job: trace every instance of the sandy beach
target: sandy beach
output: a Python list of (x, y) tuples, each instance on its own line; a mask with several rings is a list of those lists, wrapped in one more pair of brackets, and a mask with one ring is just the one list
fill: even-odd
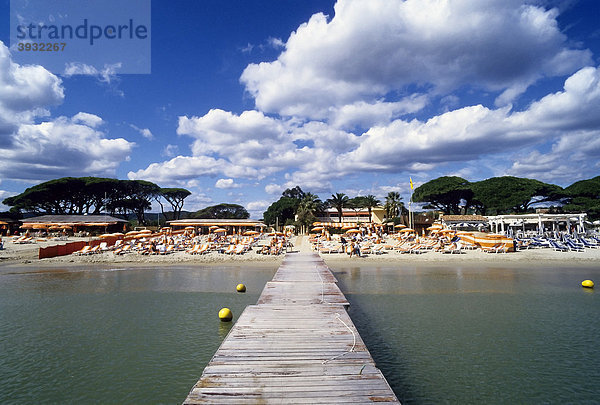
[[(143, 255), (136, 253), (117, 255), (111, 252), (81, 256), (71, 255), (38, 260), (38, 248), (64, 243), (57, 241), (38, 241), (28, 244), (16, 244), (4, 238), (4, 249), (0, 251), (0, 265), (18, 265), (53, 266), (78, 265), (90, 263), (99, 264), (125, 264), (133, 266), (153, 264), (162, 265), (168, 264), (219, 263), (262, 263), (276, 264), (283, 259), (284, 254), (275, 256), (258, 254), (256, 249), (241, 255), (230, 255), (214, 252), (202, 255), (192, 255), (185, 252), (176, 252), (166, 255)], [(480, 250), (468, 250), (460, 254), (447, 254), (431, 251), (419, 254), (403, 254), (396, 251), (386, 251), (381, 254), (371, 254), (360, 257), (351, 257), (342, 253), (320, 254), (326, 262), (334, 265), (371, 263), (377, 265), (390, 265), (408, 263), (507, 263), (527, 265), (536, 265), (546, 263), (576, 265), (600, 264), (600, 249), (587, 249), (582, 252), (561, 252), (546, 248), (525, 250), (508, 253), (486, 253)], [(305, 237), (300, 236), (292, 238), (293, 250), (307, 251), (311, 249)], [(68, 242), (79, 240), (88, 240), (88, 238), (69, 238)]]

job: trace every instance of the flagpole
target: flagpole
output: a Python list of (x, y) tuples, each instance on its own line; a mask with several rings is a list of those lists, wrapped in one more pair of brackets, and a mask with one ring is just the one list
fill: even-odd
[(414, 229), (413, 226), (412, 204), (413, 192), (413, 184), (412, 179), (410, 176), (409, 181), (411, 192), (409, 203), (409, 228)]

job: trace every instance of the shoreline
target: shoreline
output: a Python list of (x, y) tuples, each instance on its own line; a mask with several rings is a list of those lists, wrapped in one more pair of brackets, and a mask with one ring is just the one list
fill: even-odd
[[(38, 248), (57, 244), (57, 241), (48, 241), (25, 245), (18, 245), (6, 240), (4, 251), (0, 250), (0, 267), (73, 268), (92, 265), (96, 267), (141, 267), (205, 265), (272, 265), (278, 267), (285, 254), (274, 256), (257, 254), (254, 250), (241, 255), (229, 255), (213, 252), (203, 255), (192, 255), (185, 252), (177, 252), (166, 255), (143, 255), (134, 253), (118, 256), (111, 252), (82, 256), (70, 255), (44, 259), (37, 259)], [(372, 254), (362, 257), (351, 257), (342, 253), (320, 254), (326, 263), (335, 267), (358, 265), (381, 265), (385, 266), (422, 264), (433, 265), (478, 264), (500, 266), (504, 265), (537, 267), (551, 264), (565, 266), (600, 266), (600, 249), (587, 249), (583, 252), (560, 252), (549, 249), (531, 249), (508, 253), (487, 253), (476, 250), (467, 251), (461, 254), (447, 254), (431, 251), (420, 254), (403, 254), (393, 251), (387, 251), (380, 255)], [(294, 251), (306, 251), (310, 249), (304, 238), (299, 237), (294, 240)]]

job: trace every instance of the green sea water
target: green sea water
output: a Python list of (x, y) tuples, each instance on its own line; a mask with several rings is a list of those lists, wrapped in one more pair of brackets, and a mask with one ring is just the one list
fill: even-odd
[[(511, 403), (597, 403), (600, 396), (600, 300), (598, 292), (580, 288), (581, 279), (600, 279), (600, 269), (592, 267), (447, 267), (438, 265), (381, 267), (363, 264), (349, 267), (330, 265), (351, 303), (350, 314), (374, 358), (402, 402), (418, 404)], [(217, 311), (226, 305), (238, 316), (246, 305), (255, 303), (265, 283), (271, 279), (277, 266), (268, 264), (261, 267), (207, 265), (115, 269), (92, 267), (38, 271), (34, 268), (0, 268), (0, 403), (152, 403), (177, 404), (183, 401), (231, 326), (218, 321)], [(235, 286), (242, 281), (249, 287), (246, 294), (235, 293)]]
[(376, 362), (402, 403), (427, 404), (600, 404), (600, 292), (581, 288), (581, 281), (589, 278), (600, 281), (600, 270), (597, 266), (568, 268), (539, 266), (528, 267), (428, 266), (379, 267), (333, 267), (342, 289), (351, 303), (350, 314)]

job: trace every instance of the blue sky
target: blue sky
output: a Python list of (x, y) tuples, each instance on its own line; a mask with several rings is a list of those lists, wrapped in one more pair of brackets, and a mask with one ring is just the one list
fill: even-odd
[(337, 191), (351, 196), (373, 194), (382, 198), (390, 191), (398, 191), (408, 200), (410, 176), (416, 185), (443, 175), (458, 175), (472, 181), (503, 175), (530, 177), (564, 186), (600, 174), (600, 69), (600, 8), (594, 0), (536, 1), (506, 0), (423, 0), (253, 1), (206, 0), (151, 1), (151, 74), (122, 74), (116, 64), (52, 73), (45, 69), (43, 60), (31, 66), (19, 63), (16, 49), (10, 49), (9, 0), (0, 0), (0, 14), (6, 23), (0, 26), (0, 198), (5, 198), (41, 181), (64, 176), (98, 176), (150, 180), (164, 187), (187, 187), (192, 193), (184, 209), (192, 210), (223, 202), (241, 203), (257, 218), (288, 187), (298, 185), (325, 198)]

